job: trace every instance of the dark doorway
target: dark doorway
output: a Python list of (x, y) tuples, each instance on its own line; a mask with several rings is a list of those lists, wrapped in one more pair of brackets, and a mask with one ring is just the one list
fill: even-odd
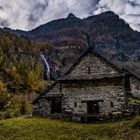
[(51, 114), (60, 113), (61, 113), (61, 99), (53, 99), (51, 102)]
[(99, 102), (97, 101), (90, 101), (88, 102), (87, 103), (87, 113), (92, 114), (99, 114)]

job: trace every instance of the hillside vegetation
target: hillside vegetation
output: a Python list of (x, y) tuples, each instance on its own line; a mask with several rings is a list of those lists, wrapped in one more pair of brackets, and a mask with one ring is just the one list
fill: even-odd
[[(41, 48), (40, 46), (32, 42), (26, 38), (20, 37), (18, 37), (9, 33), (6, 33), (2, 31), (0, 31), (0, 118), (3, 117), (8, 116), (6, 117), (13, 115), (12, 116), (31, 113), (31, 106), (30, 102), (34, 99), (37, 92), (44, 88), (46, 84), (43, 78), (44, 67), (40, 59), (39, 52)], [(46, 45), (46, 48), (50, 46)]]
[[(48, 41), (54, 45), (53, 53), (57, 50), (57, 52), (52, 54), (48, 53), (50, 58), (57, 58), (58, 62), (61, 64), (64, 71), (67, 71), (70, 65), (72, 65), (75, 61), (80, 55), (87, 47), (93, 47), (95, 51), (96, 51), (110, 61), (116, 65), (120, 67), (125, 67), (136, 75), (140, 76), (140, 46), (139, 48), (140, 40), (140, 33), (134, 30), (122, 19), (116, 14), (110, 11), (108, 11), (95, 16), (93, 16), (83, 19), (81, 19), (71, 14), (66, 18), (62, 19), (55, 20), (40, 26), (30, 31), (25, 32), (18, 30), (5, 29), (5, 31), (11, 32), (18, 35), (23, 35), (34, 41), (39, 43)], [(74, 46), (69, 48), (66, 46)]]
[(22, 118), (18, 118), (5, 120), (1, 120), (0, 123), (0, 140), (139, 140), (140, 138), (140, 117), (138, 117), (131, 120), (125, 120), (121, 121), (104, 123), (100, 124), (84, 124), (69, 122), (67, 122), (59, 120), (53, 120), (45, 118), (32, 118), (28, 119)]
[(95, 16), (92, 16), (84, 19), (80, 19), (72, 14), (70, 14), (67, 18), (55, 20), (40, 26), (30, 31), (25, 32), (20, 30), (14, 30), (6, 28), (0, 30), (0, 117), (2, 117), (10, 114), (15, 116), (16, 115), (27, 114), (31, 112), (31, 101), (35, 98), (37, 93), (39, 92), (47, 86), (45, 81), (43, 73), (44, 69), (43, 65), (40, 59), (40, 53), (43, 53), (47, 58), (51, 71), (51, 80), (55, 80), (61, 77), (71, 66), (77, 59), (88, 47), (92, 47), (97, 52), (114, 64), (121, 68), (126, 68), (130, 71), (135, 75), (140, 76), (140, 33), (131, 29), (129, 25), (123, 20), (119, 18), (120, 17), (113, 12), (109, 11)]

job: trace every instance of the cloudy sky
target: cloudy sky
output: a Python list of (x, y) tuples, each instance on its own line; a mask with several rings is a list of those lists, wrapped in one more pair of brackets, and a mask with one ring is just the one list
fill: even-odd
[(140, 0), (0, 0), (0, 26), (3, 27), (9, 27), (14, 29), (18, 29), (29, 30), (34, 28), (40, 25), (55, 19), (66, 17), (69, 13), (73, 13), (78, 17), (83, 18), (87, 17), (91, 15), (98, 14), (102, 12), (110, 10), (115, 12), (116, 13), (127, 22), (130, 24), (133, 29), (140, 31)]

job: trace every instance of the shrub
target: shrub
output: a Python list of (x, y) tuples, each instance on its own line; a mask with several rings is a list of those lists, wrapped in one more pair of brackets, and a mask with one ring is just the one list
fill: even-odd
[(25, 99), (25, 95), (16, 95), (12, 96), (11, 97), (12, 93), (3, 93), (3, 97), (1, 94), (0, 98), (1, 96), (0, 101), (0, 118), (7, 118), (19, 116), (29, 114), (33, 113), (32, 112), (32, 105), (27, 99), (26, 97)]

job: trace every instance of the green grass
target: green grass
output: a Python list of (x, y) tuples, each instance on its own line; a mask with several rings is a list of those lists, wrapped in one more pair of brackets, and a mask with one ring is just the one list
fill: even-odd
[(131, 120), (124, 120), (115, 122), (111, 122), (99, 124), (85, 124), (70, 122), (68, 122), (60, 120), (55, 120), (44, 118), (17, 118), (4, 120), (0, 120), (0, 140), (140, 140), (140, 117), (137, 117)]
[(132, 101), (140, 104), (140, 99), (138, 99), (130, 97), (130, 98), (127, 99), (130, 101)]

